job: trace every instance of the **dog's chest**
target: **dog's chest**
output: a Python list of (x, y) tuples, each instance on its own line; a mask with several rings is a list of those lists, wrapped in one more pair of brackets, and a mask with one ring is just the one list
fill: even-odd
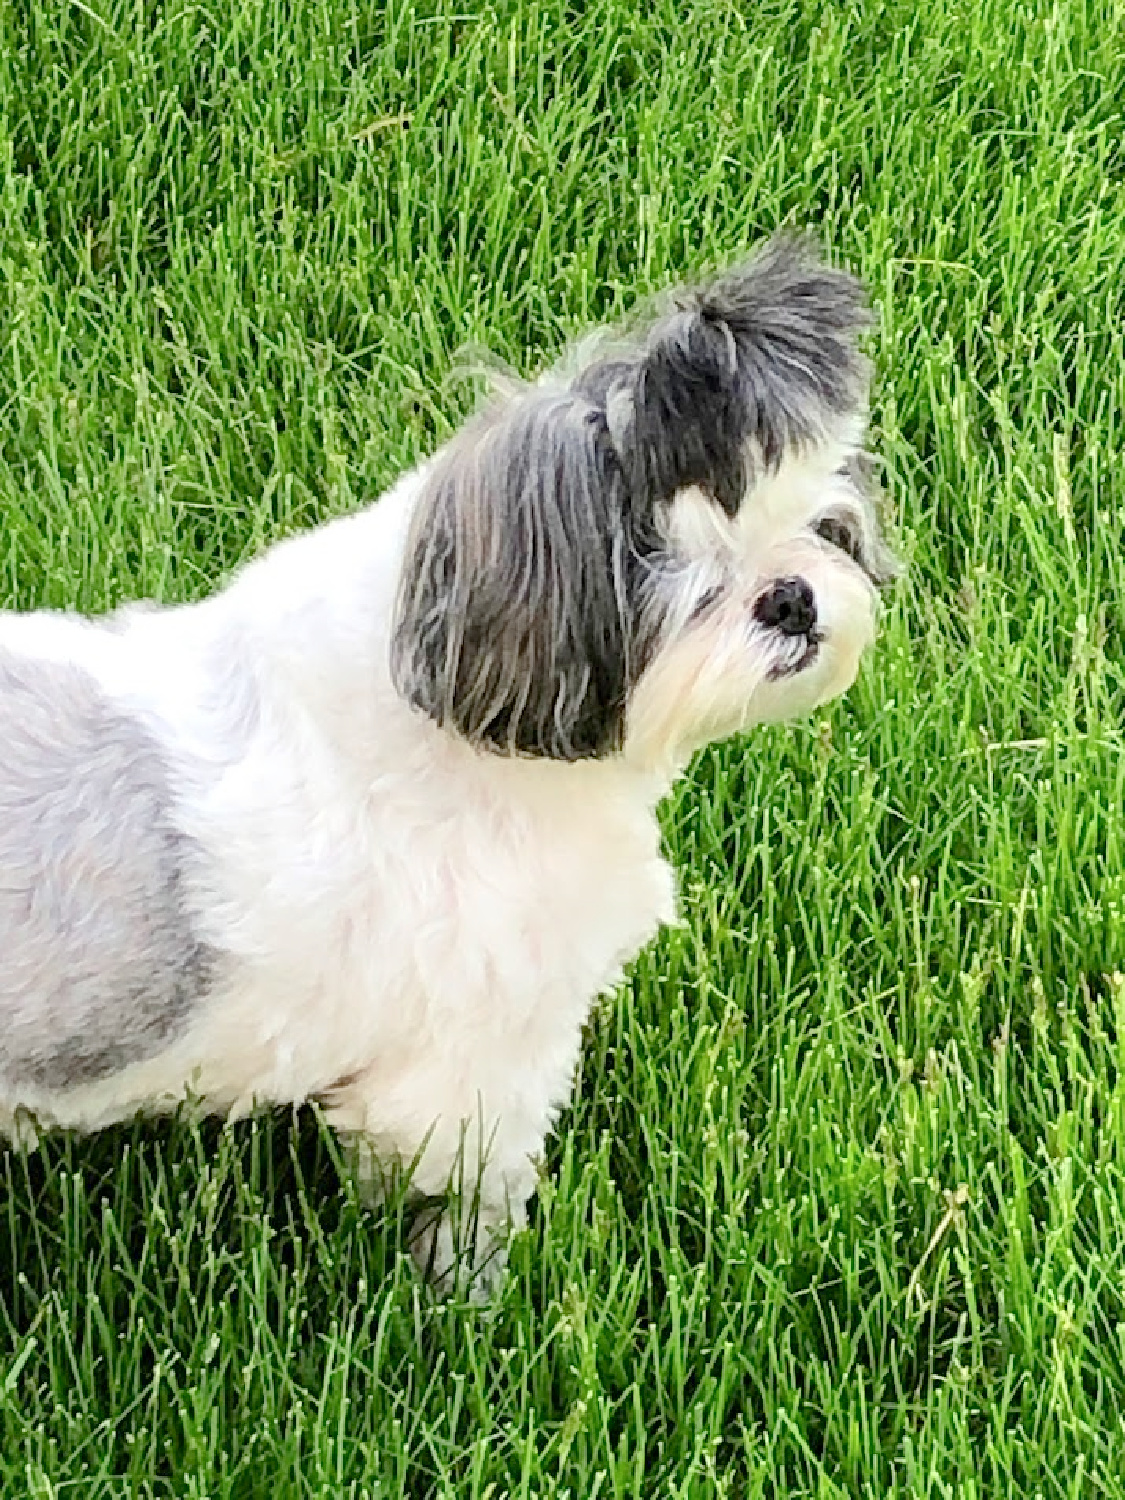
[(466, 816), (412, 831), (374, 857), (365, 877), (351, 893), (348, 927), (351, 955), (369, 992), (411, 991), (430, 1017), (469, 1005), (508, 1006), (516, 1019), (522, 1010), (551, 1002), (563, 1012), (583, 1009), (674, 911), (674, 882), (650, 829), (603, 822), (576, 809), (567, 820), (499, 822)]
[(674, 885), (650, 810), (595, 806), (550, 807), (537, 816), (468, 798), (420, 796), (417, 787), (390, 784), (360, 807), (323, 794), (288, 821), (279, 838), (274, 806), (268, 862), (261, 861), (265, 830), (224, 831), (228, 932), (216, 936), (236, 957), (238, 977), (230, 999), (267, 1045), (261, 1064), (275, 1079), (264, 1091), (300, 1095), (378, 1056), (388, 1062), (481, 1030), (510, 1038), (523, 1032), (544, 1046), (565, 1051), (592, 1003), (674, 910)]

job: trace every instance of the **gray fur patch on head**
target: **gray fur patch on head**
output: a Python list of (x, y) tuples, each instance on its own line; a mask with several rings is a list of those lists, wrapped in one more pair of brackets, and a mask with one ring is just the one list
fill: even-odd
[(774, 470), (786, 454), (821, 440), (845, 417), (865, 411), (870, 370), (857, 341), (870, 321), (863, 287), (852, 275), (825, 264), (808, 238), (779, 233), (761, 252), (703, 286), (673, 295), (671, 309), (654, 320), (635, 346), (595, 359), (579, 376), (575, 385), (605, 406), (630, 489), (656, 503), (689, 486), (699, 486), (733, 516), (754, 479), (753, 462)]
[(0, 1091), (18, 1095), (21, 1084), (56, 1093), (96, 1081), (158, 1053), (182, 1033), (212, 978), (214, 955), (195, 935), (185, 903), (183, 877), (190, 846), (171, 821), (168, 775), (159, 747), (142, 724), (109, 702), (89, 675), (72, 664), (30, 660), (0, 651)]

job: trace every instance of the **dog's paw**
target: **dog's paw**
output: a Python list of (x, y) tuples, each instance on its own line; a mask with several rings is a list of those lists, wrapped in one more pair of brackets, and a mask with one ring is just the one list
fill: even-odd
[(23, 1108), (9, 1109), (0, 1105), (0, 1147), (6, 1143), (17, 1152), (31, 1154), (39, 1150), (40, 1136), (35, 1117)]
[(490, 1302), (503, 1280), (508, 1261), (508, 1240), (514, 1228), (506, 1214), (491, 1214), (479, 1209), (474, 1213), (463, 1212), (457, 1202), (434, 1201), (419, 1209), (409, 1233), (408, 1247), (421, 1276), (438, 1297), (467, 1301), (478, 1306)]

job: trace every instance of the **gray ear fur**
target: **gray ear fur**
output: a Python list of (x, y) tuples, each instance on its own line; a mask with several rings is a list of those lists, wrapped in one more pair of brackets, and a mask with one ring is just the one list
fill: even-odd
[(625, 522), (629, 507), (602, 410), (575, 393), (531, 388), (463, 429), (442, 456), (417, 507), (406, 555), (392, 643), (392, 675), (401, 694), (437, 722), (454, 728), (471, 741), (503, 750), (571, 760), (602, 754), (619, 746), (637, 643), (633, 617), (638, 559)]

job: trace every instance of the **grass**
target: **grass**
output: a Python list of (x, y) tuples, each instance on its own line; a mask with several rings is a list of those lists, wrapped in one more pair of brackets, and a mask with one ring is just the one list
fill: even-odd
[(911, 570), (855, 692), (817, 721), (707, 753), (667, 810), (667, 843), (682, 872), (687, 923), (654, 946), (590, 1028), (577, 1098), (552, 1147), (551, 1175), (500, 1302), (487, 1316), (425, 1302), (400, 1257), (396, 1214), (371, 1219), (339, 1185), (333, 1143), (306, 1117), (237, 1126), (143, 1125), (0, 1159), (0, 1494), (15, 1496), (376, 1497), (1099, 1497), (1125, 1494), (1125, 693), (1122, 641), (1125, 381), (1125, 7), (1120, 0), (862, 0), (825, 6), (806, 0), (498, 0), (474, 13), (435, 0), (212, 1), (8, 0), (0, 7), (0, 604), (99, 608), (136, 595), (197, 597), (273, 537), (367, 501), (452, 427), (470, 398), (448, 375), (457, 346), (480, 341), (527, 369), (551, 357), (573, 331), (650, 289), (735, 253), (783, 221), (809, 223), (870, 282), (877, 307), (875, 433)]

